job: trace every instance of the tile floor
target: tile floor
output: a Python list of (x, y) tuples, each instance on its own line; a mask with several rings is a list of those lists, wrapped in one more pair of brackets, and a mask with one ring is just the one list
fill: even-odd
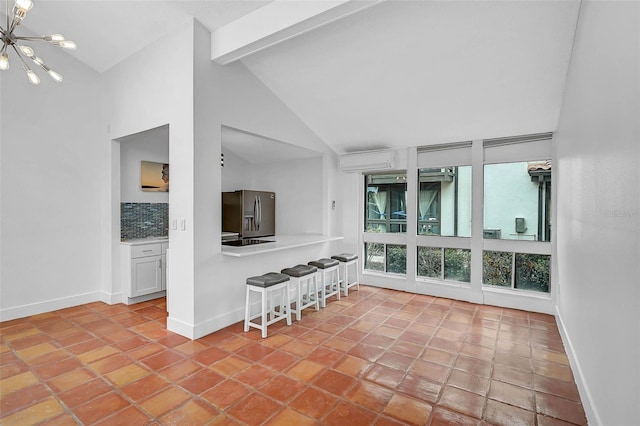
[(0, 323), (0, 393), (1, 399), (0, 424), (5, 425), (133, 425), (156, 424), (179, 425), (229, 424), (250, 425), (439, 425), (444, 424), (549, 425), (586, 424), (584, 412), (554, 319), (549, 316), (364, 286), (319, 311), (305, 310), (302, 320), (288, 327), (282, 321), (269, 327), (269, 338), (261, 339), (258, 329), (244, 334), (241, 322), (193, 342), (166, 330), (165, 299), (130, 306), (95, 303)]

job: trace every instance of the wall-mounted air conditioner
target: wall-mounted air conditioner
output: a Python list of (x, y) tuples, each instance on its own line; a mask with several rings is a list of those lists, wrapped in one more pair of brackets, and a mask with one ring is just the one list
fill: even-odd
[(341, 155), (340, 160), (340, 164), (342, 172), (361, 172), (393, 169), (395, 166), (395, 156), (393, 150), (381, 150), (377, 151), (371, 151), (351, 153)]

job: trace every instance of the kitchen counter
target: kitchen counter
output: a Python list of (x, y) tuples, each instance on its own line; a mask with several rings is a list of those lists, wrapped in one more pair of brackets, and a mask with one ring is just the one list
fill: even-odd
[(155, 243), (159, 243), (168, 242), (169, 238), (168, 236), (153, 236), (155, 237), (150, 237), (133, 239), (121, 240), (121, 244), (131, 245), (135, 245)]
[(342, 240), (343, 237), (336, 236), (314, 235), (280, 235), (271, 237), (261, 237), (256, 239), (271, 241), (271, 242), (253, 245), (238, 247), (222, 245), (222, 253), (224, 256), (239, 257), (244, 257), (285, 250), (333, 241)]

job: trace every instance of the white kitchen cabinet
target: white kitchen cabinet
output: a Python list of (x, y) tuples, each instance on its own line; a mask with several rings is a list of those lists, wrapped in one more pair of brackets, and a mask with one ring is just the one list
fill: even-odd
[(131, 304), (164, 296), (166, 288), (166, 251), (168, 247), (168, 242), (141, 240), (122, 243), (121, 248), (122, 271), (123, 303)]

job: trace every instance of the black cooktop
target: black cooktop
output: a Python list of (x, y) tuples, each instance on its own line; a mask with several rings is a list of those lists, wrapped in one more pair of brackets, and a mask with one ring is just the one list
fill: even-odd
[(222, 243), (223, 245), (236, 246), (243, 246), (259, 244), (264, 243), (275, 242), (273, 241), (264, 240), (256, 239), (239, 239), (241, 240), (237, 240), (223, 241)]

